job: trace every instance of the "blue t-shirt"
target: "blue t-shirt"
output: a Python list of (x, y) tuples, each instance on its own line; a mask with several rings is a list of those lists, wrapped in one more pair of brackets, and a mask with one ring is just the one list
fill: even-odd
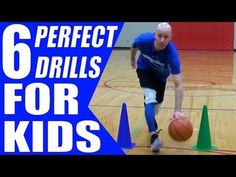
[(138, 36), (134, 41), (132, 44), (133, 49), (134, 48), (138, 48), (140, 50), (140, 54), (137, 61), (137, 67), (140, 69), (148, 70), (154, 73), (155, 76), (159, 79), (163, 81), (166, 81), (170, 73), (174, 74), (178, 74), (181, 73), (181, 68), (180, 59), (177, 50), (172, 41), (169, 42), (165, 49), (164, 49), (160, 51), (156, 51), (154, 47), (155, 35), (155, 33), (143, 33)]

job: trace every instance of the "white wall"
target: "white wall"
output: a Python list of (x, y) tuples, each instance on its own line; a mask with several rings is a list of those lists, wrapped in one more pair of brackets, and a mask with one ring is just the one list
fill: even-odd
[[(130, 47), (133, 40), (138, 34), (142, 32), (146, 32), (150, 31), (150, 32), (154, 31), (156, 27), (159, 22), (126, 22), (124, 25), (120, 35), (117, 41), (116, 46), (117, 47)], [(236, 49), (236, 35), (234, 35), (234, 49)], [(236, 34), (236, 21), (234, 24), (234, 34)]]
[(134, 39), (139, 33), (146, 32), (154, 32), (156, 27), (158, 23), (159, 22), (126, 22), (124, 25), (119, 37), (116, 44), (116, 47), (130, 47)]

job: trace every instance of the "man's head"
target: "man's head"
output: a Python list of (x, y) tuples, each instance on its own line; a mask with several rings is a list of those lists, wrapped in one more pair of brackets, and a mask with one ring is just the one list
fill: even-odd
[(168, 24), (170, 23), (164, 22), (160, 22), (162, 23), (159, 23), (155, 31), (155, 49), (158, 50), (163, 50), (168, 44), (171, 39), (172, 35), (172, 27)]

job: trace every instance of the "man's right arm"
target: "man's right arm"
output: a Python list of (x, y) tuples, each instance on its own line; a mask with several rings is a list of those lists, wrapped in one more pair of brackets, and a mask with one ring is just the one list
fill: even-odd
[(131, 47), (130, 52), (131, 59), (130, 57), (131, 61), (131, 65), (134, 70), (136, 67), (136, 54), (138, 50), (138, 48)]

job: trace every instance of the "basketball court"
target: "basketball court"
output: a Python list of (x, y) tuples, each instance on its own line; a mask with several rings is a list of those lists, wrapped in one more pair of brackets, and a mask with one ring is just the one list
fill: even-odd
[[(179, 52), (183, 70), (182, 75), (184, 87), (184, 97), (182, 106), (182, 110), (189, 118), (193, 125), (193, 132), (192, 136), (189, 140), (182, 142), (175, 141), (169, 136), (168, 131), (169, 119), (174, 109), (174, 89), (171, 75), (168, 80), (162, 110), (157, 117), (158, 124), (161, 129), (160, 137), (163, 142), (163, 146), (159, 153), (152, 153), (150, 149), (150, 140), (144, 115), (143, 100), (143, 93), (138, 81), (135, 70), (130, 67), (130, 53), (129, 49), (114, 49), (92, 98), (89, 106), (92, 111), (101, 122), (114, 139), (117, 140), (118, 135), (122, 104), (126, 102), (131, 139), (135, 145), (132, 149), (123, 149), (129, 155), (225, 155), (236, 154), (236, 132), (235, 128), (236, 122), (236, 96), (235, 73), (236, 55), (233, 50), (228, 50), (180, 49)], [(204, 104), (207, 108), (211, 144), (215, 149), (203, 151), (192, 147), (197, 144), (199, 136), (198, 137)]]

